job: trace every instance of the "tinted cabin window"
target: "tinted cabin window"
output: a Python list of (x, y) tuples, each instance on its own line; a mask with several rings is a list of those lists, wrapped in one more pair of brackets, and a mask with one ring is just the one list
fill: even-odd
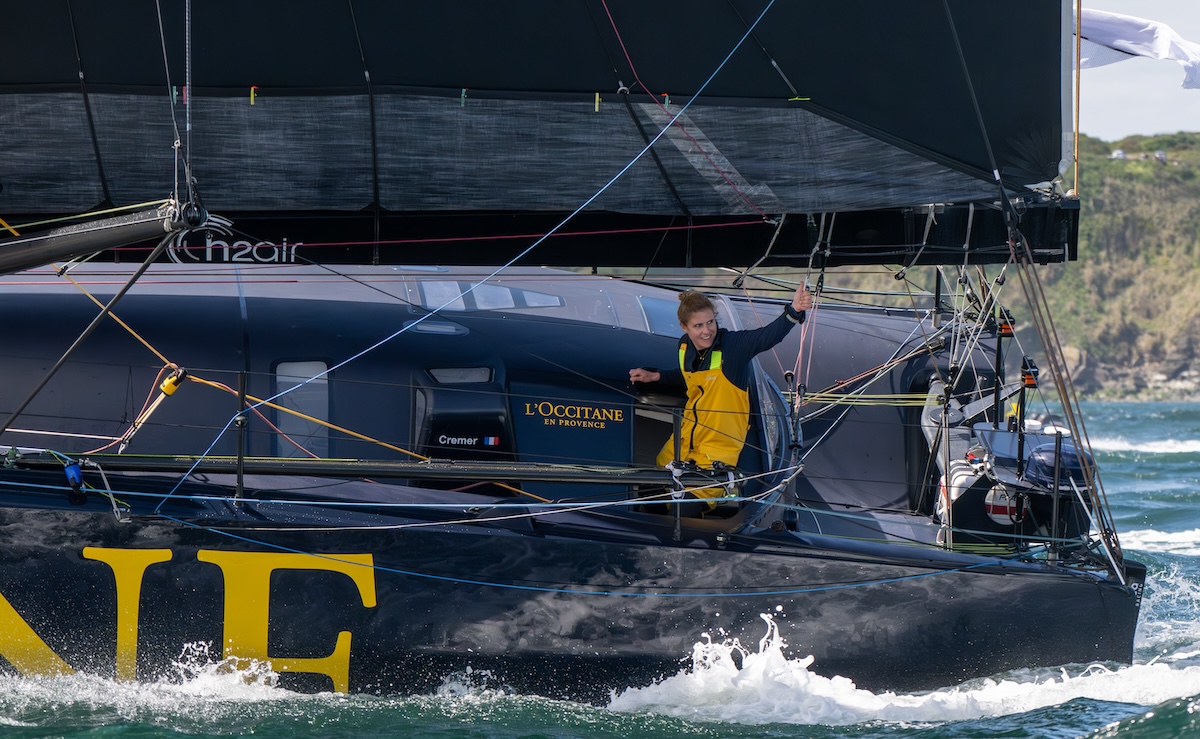
[(553, 308), (563, 306), (563, 301), (559, 296), (522, 288), (488, 283), (479, 284), (472, 290), (473, 282), (450, 280), (421, 280), (419, 285), (423, 307), (433, 310), (440, 309), (448, 311), (481, 310), (516, 310), (534, 308)]
[[(329, 367), (322, 361), (301, 361), (296, 362), (280, 362), (276, 369), (275, 388), (276, 393), (295, 388), (286, 394), (275, 399), (274, 403), (307, 416), (325, 421), (329, 421), (329, 387), (326, 375), (305, 383), (308, 379), (325, 372)], [(329, 457), (329, 432), (327, 427), (291, 413), (276, 411), (276, 426), (292, 440), (276, 435), (276, 454), (283, 457), (305, 457), (310, 456), (295, 445), (298, 445), (320, 457)]]
[(668, 336), (673, 338), (681, 336), (683, 332), (678, 319), (678, 300), (666, 300), (642, 296), (639, 301), (647, 322), (647, 326), (650, 332), (657, 335)]

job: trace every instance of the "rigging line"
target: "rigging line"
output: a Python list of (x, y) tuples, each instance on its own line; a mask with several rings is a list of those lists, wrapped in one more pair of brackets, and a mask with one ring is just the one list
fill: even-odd
[[(258, 409), (255, 404), (264, 405), (278, 411), (370, 443), (417, 458), (422, 461), (428, 461), (430, 458), (384, 441), (350, 430), (324, 420), (281, 405), (262, 400), (247, 393), (245, 407), (259, 417), (278, 434), (311, 457), (320, 458), (302, 446), (273, 424)], [(204, 379), (190, 373), (186, 379), (237, 395), (237, 391), (225, 384)], [(502, 482), (493, 482), (492, 484), (520, 495), (542, 499), (538, 496)]]
[(184, 162), (188, 203), (196, 202), (192, 169), (191, 147), (192, 139), (192, 102), (194, 98), (192, 81), (192, 0), (185, 0), (185, 93), (184, 98), (185, 118), (186, 151)]
[[(166, 367), (175, 368), (179, 366), (169, 360), (124, 321), (110, 311), (110, 317), (159, 359)], [(280, 435), (299, 449), (311, 455), (309, 451), (275, 426), (260, 412), (255, 408), (249, 408)], [(103, 304), (83, 286), (75, 280), (68, 273), (62, 272), (62, 276), (74, 285), (95, 304), (103, 309)], [(248, 335), (243, 325), (243, 348), (247, 363), (245, 371), (249, 372), (249, 356)], [(225, 389), (232, 393), (237, 393), (223, 384), (208, 381), (189, 375), (189, 379)], [(240, 301), (242, 306), (243, 323), (245, 323), (245, 304), (240, 277), (240, 269), (235, 271), (239, 275), (238, 284)], [(94, 454), (113, 445), (113, 443), (84, 453)], [(302, 416), (303, 414), (280, 407), (286, 412)], [(322, 423), (319, 419), (305, 417), (306, 420)], [(153, 389), (147, 399), (147, 406), (153, 394)], [(50, 265), (57, 271), (57, 265)], [(157, 379), (152, 387), (157, 387)], [(371, 440), (375, 443), (383, 444), (376, 440)], [(161, 379), (162, 369), (158, 375)], [(115, 441), (121, 441), (120, 436)]]
[[(778, 74), (792, 94), (792, 100), (808, 100), (808, 98), (802, 97), (775, 59), (773, 55), (769, 52), (758, 36), (752, 33), (751, 37), (755, 43), (770, 63), (772, 67)], [(737, 17), (744, 27), (746, 23), (744, 18), (731, 0), (727, 0), (727, 4)]]
[[(176, 366), (129, 325), (118, 316), (110, 311), (109, 315), (115, 322), (123, 328), (136, 340), (140, 343), (159, 359), (165, 365)], [(68, 271), (62, 271), (56, 264), (50, 264), (53, 269), (78, 289), (95, 304), (103, 309), (104, 304), (82, 285), (73, 278)]]
[(378, 153), (377, 118), (373, 84), (370, 74), (353, 5), (353, 0), (347, 0), (347, 4), (361, 63), (367, 90), (371, 141), (372, 177), (373, 199), (372, 204), (375, 245), (374, 246), (372, 264), (379, 264), (380, 259), (378, 242), (381, 232), (380, 176), (379, 168)]
[[(430, 458), (389, 443), (303, 413), (255, 396), (246, 394), (247, 406), (250, 410), (257, 410), (257, 406), (265, 406), (275, 410), (289, 414), (301, 419), (379, 446), (414, 457), (422, 461), (428, 461)], [(225, 389), (231, 392), (236, 392), (227, 386), (188, 374), (188, 380), (220, 389)], [(272, 399), (277, 399), (289, 391), (276, 394)], [(201, 458), (210, 456), (207, 452)]]
[[(979, 315), (969, 330), (968, 339), (964, 353), (964, 358), (969, 358), (980, 344), (989, 318), (999, 304), (1000, 286), (998, 282), (994, 288), (988, 285), (985, 291), (985, 285), (981, 283), (980, 290), (985, 292), (985, 300), (979, 304)], [(1002, 368), (993, 367), (998, 381)], [(991, 359), (988, 355), (987, 359), (990, 365)]]
[[(928, 207), (926, 223), (920, 247), (912, 257), (907, 264), (903, 264), (901, 268), (895, 275), (896, 279), (900, 279), (905, 276), (908, 270), (916, 264), (925, 249), (928, 245), (928, 238), (935, 220), (933, 206)], [(975, 204), (971, 203), (972, 212)], [(968, 239), (970, 228), (968, 225)]]
[[(506, 517), (450, 519), (418, 524), (401, 524), (372, 527), (398, 529), (418, 526), (457, 523), (465, 524), (516, 519), (531, 516), (540, 516), (556, 513), (612, 507), (633, 507), (648, 502), (686, 505), (687, 501), (672, 501), (673, 492), (667, 489), (664, 493), (618, 500), (588, 500), (578, 501), (576, 497), (553, 500), (527, 493), (524, 494), (541, 502), (502, 503), (475, 493), (487, 508), (524, 510), (546, 508), (552, 510)], [(258, 504), (308, 506), (321, 506), (344, 509), (365, 508), (394, 509), (452, 509), (459, 510), (472, 505), (473, 501), (461, 501), (452, 503), (364, 501), (351, 501), (335, 499), (319, 499), (315, 500), (249, 497), (242, 500)], [(725, 496), (708, 500), (759, 502), (782, 487), (787, 482), (774, 485), (763, 492), (750, 496)], [(785, 473), (794, 474), (800, 472), (800, 468), (786, 467), (741, 477), (739, 482), (759, 481)], [(175, 496), (176, 501), (199, 502), (228, 502), (231, 498), (227, 495), (186, 494)], [(31, 483), (3, 481), (0, 485), (15, 487), (25, 486), (58, 491), (70, 490), (68, 485), (36, 485)], [(159, 494), (146, 491), (118, 490), (114, 492), (130, 498), (158, 498)], [(120, 455), (109, 454), (98, 460), (89, 456), (79, 460), (99, 466), (99, 462), (119, 464)], [(50, 449), (40, 449), (45, 453), (65, 465), (76, 459)], [(719, 480), (702, 486), (689, 486), (690, 491), (724, 488), (730, 483)], [(574, 465), (548, 465), (548, 467), (589, 470), (593, 468)], [(474, 485), (491, 484), (506, 488), (501, 482), (485, 481)], [(340, 481), (314, 487), (328, 487), (341, 483)], [(316, 489), (307, 487), (294, 488), (287, 489)], [(255, 493), (263, 492), (264, 488), (258, 488)], [(210, 483), (222, 487), (229, 487), (218, 483)], [(445, 492), (464, 492), (462, 489)], [(298, 471), (292, 477), (302, 476)], [(267, 490), (276, 494), (280, 490)], [(597, 472), (607, 471), (600, 467)]]
[[(680, 208), (683, 214), (690, 220), (692, 217), (692, 213), (683, 199), (657, 151), (652, 148), (649, 154), (671, 196)], [(644, 125), (634, 109), (630, 99), (628, 88), (623, 88), (618, 92), (622, 97), (624, 105), (640, 136), (644, 143), (648, 143), (650, 139)]]
[[(1035, 327), (1043, 343), (1047, 359), (1056, 381), (1056, 389), (1062, 404), (1068, 427), (1089, 454), (1093, 452), (1080, 415), (1077, 411), (1079, 401), (1070, 374), (1065, 372), (1065, 360), (1062, 356), (1062, 348), (1048, 312), (1044, 310), (1046, 304), (1044, 290), (1038, 295), (1037, 291), (1042, 288), (1036, 272), (1026, 264), (1021, 264), (1018, 273), (1030, 307)], [(1093, 506), (1100, 523), (1099, 532), (1106, 545), (1120, 555), (1120, 544), (1112, 521), (1109, 503), (1097, 470), (1085, 456), (1081, 461), (1085, 484), (1096, 493)], [(1034, 301), (1038, 297), (1042, 298), (1040, 305)]]
[(1119, 545), (1116, 540), (1115, 531), (1112, 531), (1112, 544), (1117, 544), (1116, 550), (1112, 547), (1106, 534), (1109, 533), (1104, 527), (1098, 526), (1091, 516), (1091, 511), (1084, 500), (1082, 493), (1072, 477), (1068, 475), (1067, 480), (1076, 497), (1080, 502), (1083, 509), (1088, 516), (1090, 525), (1100, 528), (1101, 538), (1105, 545), (1105, 552), (1112, 566), (1112, 572), (1116, 574), (1122, 585), (1127, 585), (1124, 568), (1118, 565), (1114, 557), (1123, 559)]
[[(923, 344), (904, 355), (896, 356), (872, 368), (867, 369), (852, 377), (835, 383), (814, 393), (816, 395), (832, 393), (840, 389), (865, 380), (863, 386), (855, 392), (862, 393), (872, 384), (877, 381), (893, 368), (902, 362), (907, 361), (923, 353), (928, 353), (932, 350), (927, 339)], [(945, 329), (940, 329), (932, 335), (935, 337), (944, 332)], [(929, 318), (927, 314), (924, 318), (918, 318), (918, 322), (922, 323)], [(899, 348), (903, 348), (903, 341)]]
[(800, 350), (797, 354), (795, 366), (796, 375), (800, 376), (800, 368), (802, 361), (805, 361), (803, 376), (803, 381), (806, 385), (811, 376), (812, 363), (815, 355), (815, 346), (817, 319), (820, 306), (819, 297), (823, 287), (824, 274), (825, 268), (822, 266), (815, 297), (813, 295), (809, 319), (801, 329)]
[[(951, 346), (949, 355), (952, 369), (957, 366), (961, 372), (969, 362), (970, 353), (974, 347), (974, 343), (970, 338), (973, 332), (967, 319), (967, 295), (968, 287), (964, 282), (964, 276), (961, 270), (955, 284), (961, 287), (956, 287), (952, 295), (953, 317), (951, 323), (953, 329)], [(943, 269), (940, 265), (938, 269), (946, 283), (950, 282), (946, 277)], [(959, 377), (953, 377), (953, 381), (957, 382)], [(975, 325), (983, 325), (975, 321)]]
[[(801, 329), (800, 343), (793, 371), (801, 385), (806, 385), (811, 376), (811, 366), (814, 354), (817, 314), (819, 306), (818, 299), (823, 288), (827, 260), (823, 258), (816, 288), (812, 293), (812, 303), (810, 319)], [(826, 213), (822, 211), (820, 224), (814, 244), (810, 253), (803, 282), (805, 289), (809, 289), (814, 259), (820, 251), (821, 243), (826, 244), (825, 254), (828, 258), (836, 213), (829, 214), (829, 230), (825, 231)], [(801, 393), (797, 393), (793, 410), (798, 411)], [(807, 359), (803, 373), (800, 370), (802, 362)], [(811, 230), (812, 217), (809, 213), (808, 221)]]
[(71, 355), (101, 323), (115, 305), (167, 247), (174, 237), (174, 234), (168, 234), (160, 240), (158, 245), (118, 292), (114, 296), (47, 373), (37, 386), (0, 426), (0, 436), (25, 409), (49, 382)]
[[(652, 268), (657, 257), (667, 240), (668, 232), (664, 230), (654, 251), (647, 261), (642, 273), (641, 278), (644, 282), (647, 279), (649, 272)], [(691, 230), (686, 231), (686, 253), (690, 255), (692, 247), (692, 239)], [(676, 216), (671, 216), (671, 223), (674, 223)], [(689, 226), (692, 221), (689, 218)]]
[(166, 370), (174, 366), (168, 363), (159, 369), (141, 408), (134, 416), (128, 429), (110, 442), (94, 449), (82, 453), (85, 454), (95, 454), (123, 442), (127, 441), (136, 430), (148, 419), (155, 395), (155, 391), (159, 388)]
[[(953, 374), (954, 364), (958, 357), (959, 346), (961, 339), (961, 331), (960, 318), (962, 313), (958, 303), (959, 295), (959, 288), (955, 287), (949, 298), (949, 305), (951, 312), (951, 318), (949, 323), (953, 328), (950, 334), (951, 338), (949, 352), (951, 373)], [(936, 265), (935, 270), (943, 283), (949, 286), (950, 282), (947, 276), (943, 265)], [(958, 377), (950, 376), (950, 384), (957, 382)]]
[(966, 334), (962, 359), (964, 368), (969, 368), (972, 376), (978, 378), (981, 370), (978, 364), (982, 358), (982, 368), (990, 368), (995, 371), (992, 360), (992, 355), (980, 347), (987, 325), (987, 317), (984, 315), (968, 323), (965, 328)]
[(1081, 83), (1082, 34), (1081, 23), (1082, 0), (1075, 0), (1075, 42), (1073, 112), (1073, 176), (1072, 187), (1077, 198), (1080, 194), (1079, 167)]
[[(699, 144), (683, 124), (677, 122), (684, 112), (709, 84), (712, 79), (712, 75), (689, 100), (687, 104), (673, 116), (660, 134), (654, 138), (656, 142), (673, 124), (709, 164), (712, 168), (751, 210), (766, 219), (768, 215), (752, 201), (711, 157), (706, 148)], [(660, 102), (641, 79), (633, 63), (623, 39), (606, 1), (601, 1), (619, 45), (634, 77), (635, 84), (641, 87), (663, 114), (667, 116), (672, 116), (667, 106)], [(717, 71), (723, 68), (732, 56), (752, 34), (767, 12), (773, 7), (775, 0), (770, 0), (753, 23), (720, 65)]]
[(159, 513), (161, 518), (184, 526), (198, 529), (252, 544), (290, 553), (303, 554), (335, 562), (370, 568), (375, 571), (459, 584), (548, 593), (618, 597), (709, 598), (739, 597), (743, 598), (768, 597), (850, 589), (890, 584), (941, 575), (955, 574), (984, 567), (1004, 567), (1004, 560), (998, 558), (976, 563), (904, 576), (795, 589), (752, 591), (741, 590), (730, 592), (626, 592), (606, 590), (587, 590), (569, 587), (556, 587), (525, 585), (476, 580), (413, 571), (379, 565), (341, 559), (336, 555), (311, 552), (203, 525)]
[[(808, 456), (820, 446), (822, 441), (830, 435), (833, 431), (845, 418), (854, 407), (851, 405), (846, 405), (840, 414), (831, 422), (826, 430), (805, 451), (796, 462), (803, 463)], [(874, 378), (864, 385), (862, 390), (856, 392), (861, 393), (872, 382), (884, 376), (887, 370), (883, 368), (892, 360), (896, 358), (899, 352), (907, 342), (912, 340), (918, 329), (915, 328), (897, 347), (888, 361), (881, 365)], [(923, 330), (923, 326), (919, 323), (918, 327)]]
[[(1029, 282), (1029, 290), (1035, 293), (1040, 299), (1037, 312), (1046, 325), (1038, 329), (1046, 350), (1046, 355), (1055, 377), (1056, 386), (1070, 429), (1091, 456), (1092, 450), (1079, 408), (1079, 400), (1071, 375), (1067, 372), (1065, 357), (1052, 317), (1046, 309), (1048, 302), (1038, 273), (1027, 265), (1023, 265), (1024, 269), (1017, 271), (1022, 277), (1022, 286)], [(1120, 555), (1121, 549), (1113, 521), (1110, 505), (1097, 469), (1086, 457), (1082, 462), (1085, 481), (1097, 494), (1095, 508), (1098, 517), (1103, 525), (1100, 532), (1106, 543)]]
[(737, 288), (741, 288), (747, 275), (751, 274), (755, 270), (769, 257), (782, 231), (787, 219), (787, 213), (781, 213), (777, 220), (776, 227), (764, 253), (758, 259), (758, 260), (741, 272), (733, 281), (733, 287)]
[[(286, 433), (283, 429), (277, 426), (261, 411), (249, 403), (245, 403), (245, 408), (248, 408), (255, 416), (273, 431), (298, 450), (313, 458), (320, 458)], [(201, 385), (208, 385), (222, 391), (227, 392), (231, 395), (238, 395), (238, 392), (228, 385), (212, 380), (207, 380), (197, 377), (193, 374), (188, 374), (187, 378)], [(285, 411), (294, 415), (302, 416), (305, 420), (316, 421), (320, 423), (324, 422), (304, 415), (298, 410), (294, 410), (287, 408), (281, 408)], [(98, 449), (82, 453), (97, 453), (113, 445), (109, 444)]]
[(985, 147), (994, 180), (997, 187), (1002, 209), (1007, 217), (1009, 229), (1015, 229), (1018, 218), (1013, 205), (1005, 190), (978, 100), (955, 23), (949, 5), (949, 0), (942, 0), (943, 6), (957, 54), (960, 66), (969, 94), (981, 136)]
[[(918, 316), (918, 327), (921, 333), (924, 347), (931, 347), (932, 338), (947, 332), (948, 327), (936, 325), (939, 307), (935, 296), (932, 308), (924, 313), (936, 330), (932, 335), (926, 333), (924, 324), (926, 319), (920, 317), (922, 312), (917, 306), (916, 299), (911, 290), (911, 284), (907, 276), (902, 281), (908, 293), (909, 303), (914, 314)], [(946, 386), (950, 387), (942, 373), (939, 363), (935, 360), (931, 362), (933, 374)]]
[(74, 439), (84, 439), (115, 442), (120, 441), (120, 437), (107, 436), (103, 435), (87, 434), (31, 429), (14, 428), (10, 427), (6, 431), (12, 434), (23, 434), (39, 436), (52, 436), (69, 438)]
[[(161, 0), (155, 0), (156, 13), (160, 34), (160, 46), (163, 53), (163, 59), (168, 98), (170, 101), (171, 119), (174, 136), (174, 164), (175, 168), (174, 187), (174, 200), (178, 202), (180, 198), (179, 175), (178, 168), (181, 155), (181, 146), (182, 138), (178, 125), (177, 108), (175, 92), (171, 82), (170, 68), (162, 16)], [(185, 87), (185, 96), (187, 91)]]
[[(641, 121), (634, 110), (629, 97), (629, 89), (622, 81), (602, 32), (591, 3), (584, 3), (592, 24), (593, 31), (603, 50), (617, 85), (617, 94), (621, 95), (626, 109), (644, 142), (648, 142), (649, 138)], [(656, 151), (651, 150), (650, 154), (668, 190), (688, 219), (689, 226), (692, 222), (692, 215)], [(653, 265), (666, 240), (667, 235), (665, 231), (657, 246), (646, 263), (642, 277), (644, 279)], [(690, 230), (687, 234), (686, 253), (691, 254), (691, 235)], [(672, 225), (676, 216), (672, 215), (671, 220)]]
[(68, 18), (76, 61), (81, 94), (89, 129), (96, 166), (105, 203), (111, 205), (113, 201), (109, 187), (98, 140), (94, 117), (87, 88), (75, 20), (74, 21), (72, 2), (68, 0), (66, 4)]
[[(492, 271), (489, 275), (455, 297), (448, 300), (436, 309), (422, 316), (374, 344), (286, 391), (271, 396), (268, 400), (273, 400), (306, 385), (310, 382), (346, 365), (371, 352), (434, 315), (488, 281), (532, 252), (596, 200), (640, 160), (704, 91), (725, 66), (757, 25), (773, 6), (776, 0), (770, 0), (750, 28), (688, 100), (646, 147), (645, 147), (606, 183), (549, 231), (506, 263)], [(236, 413), (224, 425), (205, 452), (205, 457), (213, 449), (219, 440), (235, 421)], [(182, 481), (164, 496), (162, 503), (177, 490)], [(167, 245), (165, 239), (161, 246)]]

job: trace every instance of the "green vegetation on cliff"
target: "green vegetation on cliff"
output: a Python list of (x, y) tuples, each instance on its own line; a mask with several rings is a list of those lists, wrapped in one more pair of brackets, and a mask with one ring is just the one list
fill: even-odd
[[(1110, 379), (1136, 371), (1138, 375), (1174, 378), (1188, 371), (1200, 343), (1200, 164), (1200, 134), (1180, 133), (1150, 137), (1134, 136), (1110, 144), (1085, 136), (1080, 140), (1079, 185), (1081, 216), (1078, 262), (1049, 268), (1042, 274), (1062, 342), (1087, 352), (1087, 365), (1080, 378), (1087, 389), (1096, 391)], [(1125, 387), (1125, 393), (1139, 388)]]

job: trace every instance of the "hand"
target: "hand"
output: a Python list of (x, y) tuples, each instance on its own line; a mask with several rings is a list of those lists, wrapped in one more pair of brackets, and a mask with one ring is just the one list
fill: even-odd
[(812, 297), (807, 288), (801, 285), (797, 289), (792, 301), (792, 306), (795, 311), (799, 312), (809, 310), (813, 305)]
[(657, 382), (661, 379), (661, 374), (655, 371), (651, 371), (641, 368), (634, 368), (629, 371), (630, 382), (642, 382), (646, 383)]

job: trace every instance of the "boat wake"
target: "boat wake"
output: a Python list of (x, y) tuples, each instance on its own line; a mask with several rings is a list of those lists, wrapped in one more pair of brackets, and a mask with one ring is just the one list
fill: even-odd
[(1192, 556), (1200, 555), (1200, 529), (1192, 529), (1184, 531), (1170, 532), (1152, 529), (1123, 531), (1120, 535), (1120, 541), (1125, 549), (1151, 553)]
[(651, 686), (625, 690), (613, 698), (608, 708), (621, 712), (648, 712), (690, 720), (760, 724), (848, 725), (864, 723), (943, 723), (1024, 713), (1081, 698), (1118, 703), (1154, 705), (1173, 699), (1200, 694), (1200, 664), (1184, 666), (1190, 655), (1179, 651), (1170, 658), (1114, 669), (1098, 664), (1043, 670), (1021, 670), (928, 693), (906, 694), (862, 690), (846, 677), (827, 678), (811, 672), (812, 658), (789, 659), (783, 654), (786, 644), (770, 616), (763, 615), (768, 631), (757, 650), (748, 649), (734, 640), (707, 640), (694, 646), (692, 667)]
[(268, 704), (287, 705), (298, 695), (276, 687), (276, 675), (268, 665), (254, 661), (210, 658), (207, 644), (188, 645), (174, 665), (175, 674), (152, 681), (126, 682), (84, 673), (39, 677), (0, 676), (0, 725), (48, 727), (47, 715), (64, 726), (78, 727), (81, 723), (96, 726), (131, 723), (169, 726), (188, 725), (228, 726), (251, 720)]
[(1200, 439), (1162, 439), (1142, 441), (1130, 441), (1120, 437), (1099, 437), (1090, 439), (1090, 445), (1093, 450), (1099, 452), (1117, 453), (1128, 452), (1151, 454), (1187, 454), (1200, 452)]

